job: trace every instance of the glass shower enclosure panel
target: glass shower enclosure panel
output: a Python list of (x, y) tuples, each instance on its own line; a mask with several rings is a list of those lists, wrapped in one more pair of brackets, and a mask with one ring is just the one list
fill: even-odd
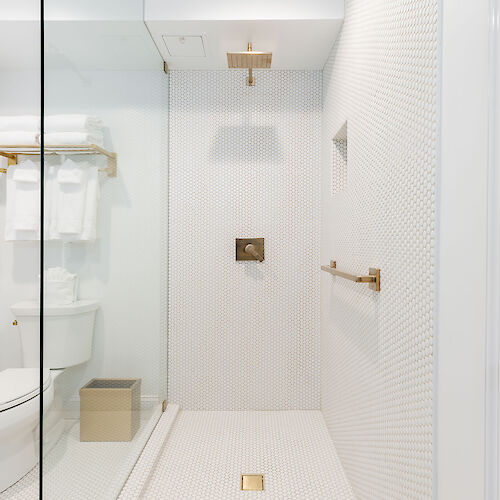
[(167, 99), (167, 78), (161, 60), (142, 20), (142, 1), (112, 2), (100, 2), (98, 12), (93, 4), (85, 1), (65, 2), (46, 0), (44, 14), (44, 124), (43, 131), (45, 208), (44, 263), (44, 342), (43, 367), (50, 372), (55, 395), (44, 417), (43, 436), (42, 498), (51, 500), (99, 498), (105, 500), (117, 498), (134, 465), (162, 412), (163, 395), (160, 383), (160, 349), (162, 330), (160, 290), (161, 233), (160, 229), (159, 190)]
[[(38, 498), (39, 429), (41, 401), (40, 392), (40, 354), (39, 343), (40, 305), (40, 194), (41, 190), (40, 167), (40, 156), (17, 155), (17, 147), (27, 145), (36, 147), (40, 124), (41, 104), (41, 20), (38, 2), (20, 5), (20, 2), (0, 2), (0, 305), (0, 500), (13, 499), (23, 490), (21, 483), (23, 477), (31, 477), (30, 496)], [(33, 313), (28, 319), (24, 314), (27, 308)]]

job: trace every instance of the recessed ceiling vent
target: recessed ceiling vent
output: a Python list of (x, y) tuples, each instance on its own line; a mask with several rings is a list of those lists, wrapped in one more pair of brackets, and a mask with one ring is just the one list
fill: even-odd
[(206, 57), (206, 53), (202, 36), (188, 36), (164, 35), (162, 37), (168, 52), (171, 57), (178, 57), (182, 58), (189, 57)]

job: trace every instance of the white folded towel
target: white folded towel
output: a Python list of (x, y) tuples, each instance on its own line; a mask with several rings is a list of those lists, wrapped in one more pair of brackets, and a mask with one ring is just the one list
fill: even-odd
[[(40, 182), (17, 182), (13, 179), (16, 168), (10, 168), (7, 170), (6, 189), (7, 193), (6, 208), (5, 239), (10, 241), (17, 240), (37, 240), (40, 236), (40, 205), (41, 201), (40, 192)], [(40, 163), (30, 160), (26, 160), (30, 165), (26, 168), (40, 168)], [(22, 159), (20, 163), (22, 169), (24, 161)]]
[(77, 275), (70, 273), (65, 269), (61, 267), (56, 267), (47, 269), (44, 274), (44, 303), (54, 305), (66, 305), (74, 303), (77, 298)]
[(81, 132), (56, 132), (44, 134), (44, 146), (70, 145), (84, 145), (95, 144), (103, 147), (103, 134), (99, 130), (91, 133)]
[(83, 114), (64, 114), (60, 115), (53, 115), (45, 117), (44, 126), (45, 133), (68, 132), (91, 132), (102, 129), (102, 123), (100, 119), (96, 117)]
[(9, 167), (13, 169), (13, 174), (12, 179), (16, 182), (38, 183), (40, 180), (40, 167), (33, 161), (28, 159), (19, 163), (17, 166)]
[(85, 207), (82, 231), (79, 237), (80, 240), (95, 240), (97, 236), (97, 220), (98, 204), (100, 197), (100, 188), (98, 167), (94, 166), (90, 166), (88, 172)]
[(0, 132), (21, 131), (36, 132), (40, 132), (40, 116), (30, 115), (20, 115), (16, 116), (0, 116)]
[(39, 146), (38, 140), (39, 132), (17, 131), (7, 132), (9, 131), (0, 131), (0, 145), (19, 146), (23, 145), (32, 146)]
[[(82, 233), (84, 214), (86, 206), (87, 176), (88, 166), (86, 162), (80, 162), (78, 166), (73, 160), (68, 158), (62, 164), (57, 175), (58, 184), (55, 188), (56, 194), (56, 208), (53, 221), (55, 232), (59, 234), (69, 234), (76, 235)], [(62, 170), (62, 177), (71, 177), (75, 170), (78, 170), (82, 176), (79, 183), (60, 183), (59, 176)]]
[[(90, 241), (96, 239), (97, 231), (97, 212), (100, 193), (98, 166), (89, 166), (88, 159), (79, 155), (75, 155), (70, 158), (84, 174), (81, 185), (75, 184), (58, 182), (58, 173), (61, 167), (52, 167), (46, 170), (46, 177), (45, 186), (46, 199), (49, 199), (49, 206), (45, 208), (50, 222), (46, 226), (47, 239), (67, 241)], [(77, 207), (82, 207), (81, 203), (83, 190), (85, 194), (83, 204), (83, 212), (79, 223), (80, 212), (77, 211)], [(67, 210), (68, 214), (62, 214), (61, 210)], [(80, 229), (80, 232), (68, 232)]]

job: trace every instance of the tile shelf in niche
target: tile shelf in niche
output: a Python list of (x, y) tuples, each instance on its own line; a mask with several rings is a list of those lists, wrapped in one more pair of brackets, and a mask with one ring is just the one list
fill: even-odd
[[(104, 172), (110, 177), (117, 177), (117, 153), (108, 151), (100, 146), (93, 144), (87, 144), (83, 145), (57, 145), (44, 147), (44, 154), (96, 154), (107, 157), (107, 167), (99, 171)], [(41, 150), (39, 146), (22, 145), (18, 146), (0, 145), (0, 156), (8, 158), (8, 166), (12, 166), (17, 164), (18, 155), (40, 155)], [(8, 169), (0, 169), (0, 173), (6, 173)]]

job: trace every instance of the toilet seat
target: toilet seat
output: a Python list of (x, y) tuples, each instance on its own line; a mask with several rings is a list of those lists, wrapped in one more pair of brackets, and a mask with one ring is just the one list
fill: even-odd
[[(28, 401), (39, 395), (40, 391), (40, 372), (39, 368), (11, 368), (0, 371), (0, 412), (5, 411)], [(43, 387), (44, 392), (49, 386), (51, 381), (50, 370), (44, 368)]]

